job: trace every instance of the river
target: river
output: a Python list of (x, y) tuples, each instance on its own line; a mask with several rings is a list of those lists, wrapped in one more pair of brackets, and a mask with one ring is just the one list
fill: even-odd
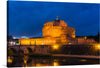
[(34, 57), (26, 55), (25, 55), (22, 57), (16, 57), (8, 56), (7, 62), (7, 66), (10, 67), (33, 67), (46, 66), (61, 66), (74, 65), (90, 65), (93, 64), (91, 65), (95, 64), (99, 64), (99, 59), (90, 59), (82, 58), (68, 57)]

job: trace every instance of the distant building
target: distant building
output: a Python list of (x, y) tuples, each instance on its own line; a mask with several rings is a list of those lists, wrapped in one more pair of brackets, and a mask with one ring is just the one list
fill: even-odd
[(80, 37), (76, 38), (78, 42), (78, 44), (93, 44), (98, 43), (93, 39), (87, 39), (86, 35), (85, 37)]
[(20, 40), (16, 39), (15, 39), (11, 36), (7, 36), (7, 45), (16, 45), (14, 44), (18, 45), (20, 43), (18, 41)]
[(60, 45), (64, 45), (79, 44), (85, 44), (96, 43), (93, 39), (89, 40), (91, 39), (86, 39), (86, 37), (82, 37), (78, 38), (75, 37), (75, 28), (71, 27), (68, 26), (66, 22), (63, 21), (65, 20), (58, 20), (58, 17), (56, 20), (48, 22), (45, 23), (43, 28), (42, 29), (43, 34), (43, 38), (29, 38), (19, 39), (19, 44), (22, 45), (56, 45), (54, 44)]

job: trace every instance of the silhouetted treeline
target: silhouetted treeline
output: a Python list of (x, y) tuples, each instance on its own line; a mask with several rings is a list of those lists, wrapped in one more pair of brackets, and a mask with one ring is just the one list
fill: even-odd
[(99, 41), (100, 37), (100, 33), (98, 32), (99, 33), (95, 36), (90, 35), (92, 36), (87, 36), (88, 39), (92, 38), (99, 43), (100, 43), (100, 39)]
[(10, 42), (8, 41), (13, 41), (18, 43), (19, 42), (18, 39), (13, 39), (13, 36), (7, 36), (7, 41)]
[[(91, 35), (87, 36), (87, 39), (93, 39), (97, 42), (100, 43), (100, 39), (99, 41), (100, 37), (100, 33), (98, 32), (99, 33), (95, 36)], [(78, 37), (85, 37), (83, 36), (75, 36)]]
[(12, 36), (7, 36), (7, 41), (10, 41), (14, 38)]

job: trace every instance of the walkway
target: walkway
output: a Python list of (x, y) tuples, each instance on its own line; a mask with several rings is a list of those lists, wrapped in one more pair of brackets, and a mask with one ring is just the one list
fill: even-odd
[(53, 56), (66, 57), (74, 57), (85, 58), (89, 58), (96, 59), (100, 59), (100, 56), (96, 56), (88, 55), (71, 55), (59, 54), (53, 54)]

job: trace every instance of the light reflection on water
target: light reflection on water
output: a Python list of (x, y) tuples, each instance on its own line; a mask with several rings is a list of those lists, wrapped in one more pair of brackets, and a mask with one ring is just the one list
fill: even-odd
[(13, 58), (9, 56), (8, 55), (7, 61), (8, 63), (12, 63), (13, 62)]
[(88, 61), (86, 59), (82, 59), (79, 61), (84, 61), (82, 62)]
[(58, 62), (54, 62), (53, 65), (54, 66), (59, 66)]
[(63, 57), (49, 58), (51, 57), (47, 58), (39, 58), (27, 56), (21, 57), (12, 57), (8, 56), (10, 57), (6, 60), (8, 60), (10, 61), (6, 63), (8, 63), (8, 68), (9, 66), (12, 67), (33, 67), (46, 66), (56, 66), (69, 65), (77, 65), (90, 64), (99, 64), (99, 60), (93, 59), (86, 59), (78, 58), (74, 58), (66, 57), (68, 58)]

